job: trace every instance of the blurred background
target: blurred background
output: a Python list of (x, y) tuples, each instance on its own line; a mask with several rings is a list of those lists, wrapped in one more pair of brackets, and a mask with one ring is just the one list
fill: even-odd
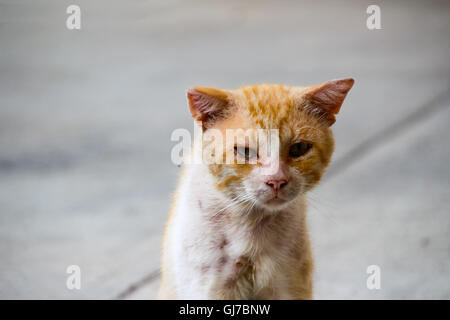
[[(309, 220), (316, 266), (315, 277), (315, 297), (319, 299), (450, 299), (450, 129), (450, 1), (234, 1), (168, 0), (90, 1), (0, 0), (0, 299), (154, 299), (159, 281), (160, 243), (164, 224), (179, 170), (170, 160), (170, 152), (175, 143), (170, 140), (171, 131), (178, 128), (194, 129), (185, 100), (185, 89), (198, 85), (235, 88), (245, 84), (276, 83), (291, 85), (311, 85), (335, 78), (353, 77), (356, 81), (335, 123), (336, 149), (332, 164), (321, 185), (309, 195)], [(81, 31), (66, 28), (67, 8), (71, 3), (81, 7)], [(365, 9), (373, 3), (381, 8), (381, 30), (369, 30), (365, 24), (369, 16)], [(66, 286), (68, 265), (78, 265), (81, 269), (81, 290), (69, 290)], [(368, 265), (378, 265), (381, 271), (381, 289), (369, 290), (366, 285)]]

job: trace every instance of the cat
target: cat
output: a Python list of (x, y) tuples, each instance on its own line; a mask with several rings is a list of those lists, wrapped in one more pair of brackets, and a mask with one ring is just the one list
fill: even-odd
[[(229, 129), (278, 129), (278, 147), (276, 160), (261, 156), (251, 134), (239, 143), (227, 143), (220, 158), (225, 159), (226, 155), (233, 154), (234, 162), (190, 164), (183, 167), (164, 233), (161, 277), (161, 283), (158, 293), (159, 299), (313, 299), (313, 262), (306, 220), (305, 194), (319, 182), (329, 163), (334, 149), (334, 138), (330, 128), (347, 94), (355, 82), (350, 78), (330, 81), (310, 87), (298, 87), (264, 84), (252, 86), (245, 86), (235, 90), (224, 90), (215, 88), (195, 87), (187, 91), (188, 104), (192, 115), (205, 134), (213, 130), (224, 133)], [(276, 168), (269, 172), (263, 168)]]

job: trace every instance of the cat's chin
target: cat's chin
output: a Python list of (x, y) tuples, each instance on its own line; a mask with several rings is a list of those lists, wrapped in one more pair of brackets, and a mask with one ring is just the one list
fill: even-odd
[(269, 206), (278, 206), (287, 203), (288, 201), (284, 199), (277, 197), (267, 200), (265, 204)]
[(290, 200), (285, 199), (277, 197), (274, 197), (274, 198), (267, 200), (260, 204), (264, 207), (264, 208), (271, 212), (275, 212), (284, 209), (290, 202)]

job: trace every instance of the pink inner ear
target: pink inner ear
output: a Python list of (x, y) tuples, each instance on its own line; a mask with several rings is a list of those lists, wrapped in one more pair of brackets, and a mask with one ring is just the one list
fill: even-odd
[(227, 105), (227, 101), (223, 99), (201, 92), (194, 88), (190, 88), (192, 89), (188, 89), (187, 94), (189, 105), (190, 110), (192, 115), (195, 120), (202, 121), (207, 121), (210, 119), (219, 115)]
[(325, 83), (312, 91), (308, 93), (313, 103), (320, 107), (325, 111), (332, 114), (337, 114), (348, 92), (354, 84), (354, 79), (343, 79), (341, 80), (333, 80)]
[(349, 79), (335, 80), (329, 81), (317, 86), (314, 86), (311, 90), (306, 93), (305, 98), (310, 102), (317, 113), (321, 114), (322, 118), (328, 121), (331, 126), (335, 121), (335, 114), (339, 113), (340, 109), (347, 94), (354, 84), (354, 80), (350, 78)]
[(209, 104), (208, 99), (204, 98), (202, 93), (201, 93), (194, 89), (188, 89), (187, 94), (188, 100), (191, 113), (194, 119), (202, 121), (204, 120), (205, 116), (210, 108)]

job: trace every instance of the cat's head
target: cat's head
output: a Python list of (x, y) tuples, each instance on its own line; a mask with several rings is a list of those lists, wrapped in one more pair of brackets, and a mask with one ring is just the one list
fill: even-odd
[[(225, 90), (213, 88), (197, 87), (188, 90), (187, 94), (190, 110), (194, 119), (201, 123), (209, 154), (218, 162), (209, 164), (209, 170), (214, 179), (217, 189), (234, 201), (253, 202), (256, 206), (274, 211), (281, 209), (293, 200), (310, 189), (318, 183), (330, 161), (334, 148), (334, 140), (330, 127), (335, 121), (335, 117), (354, 82), (353, 78), (330, 81), (310, 87), (293, 87), (278, 85), (267, 85), (245, 86), (235, 90)], [(276, 129), (279, 137), (276, 152), (276, 157), (267, 153), (267, 140), (260, 138), (261, 129)], [(221, 144), (221, 148), (216, 148), (216, 144)], [(232, 156), (233, 161), (225, 161)]]

